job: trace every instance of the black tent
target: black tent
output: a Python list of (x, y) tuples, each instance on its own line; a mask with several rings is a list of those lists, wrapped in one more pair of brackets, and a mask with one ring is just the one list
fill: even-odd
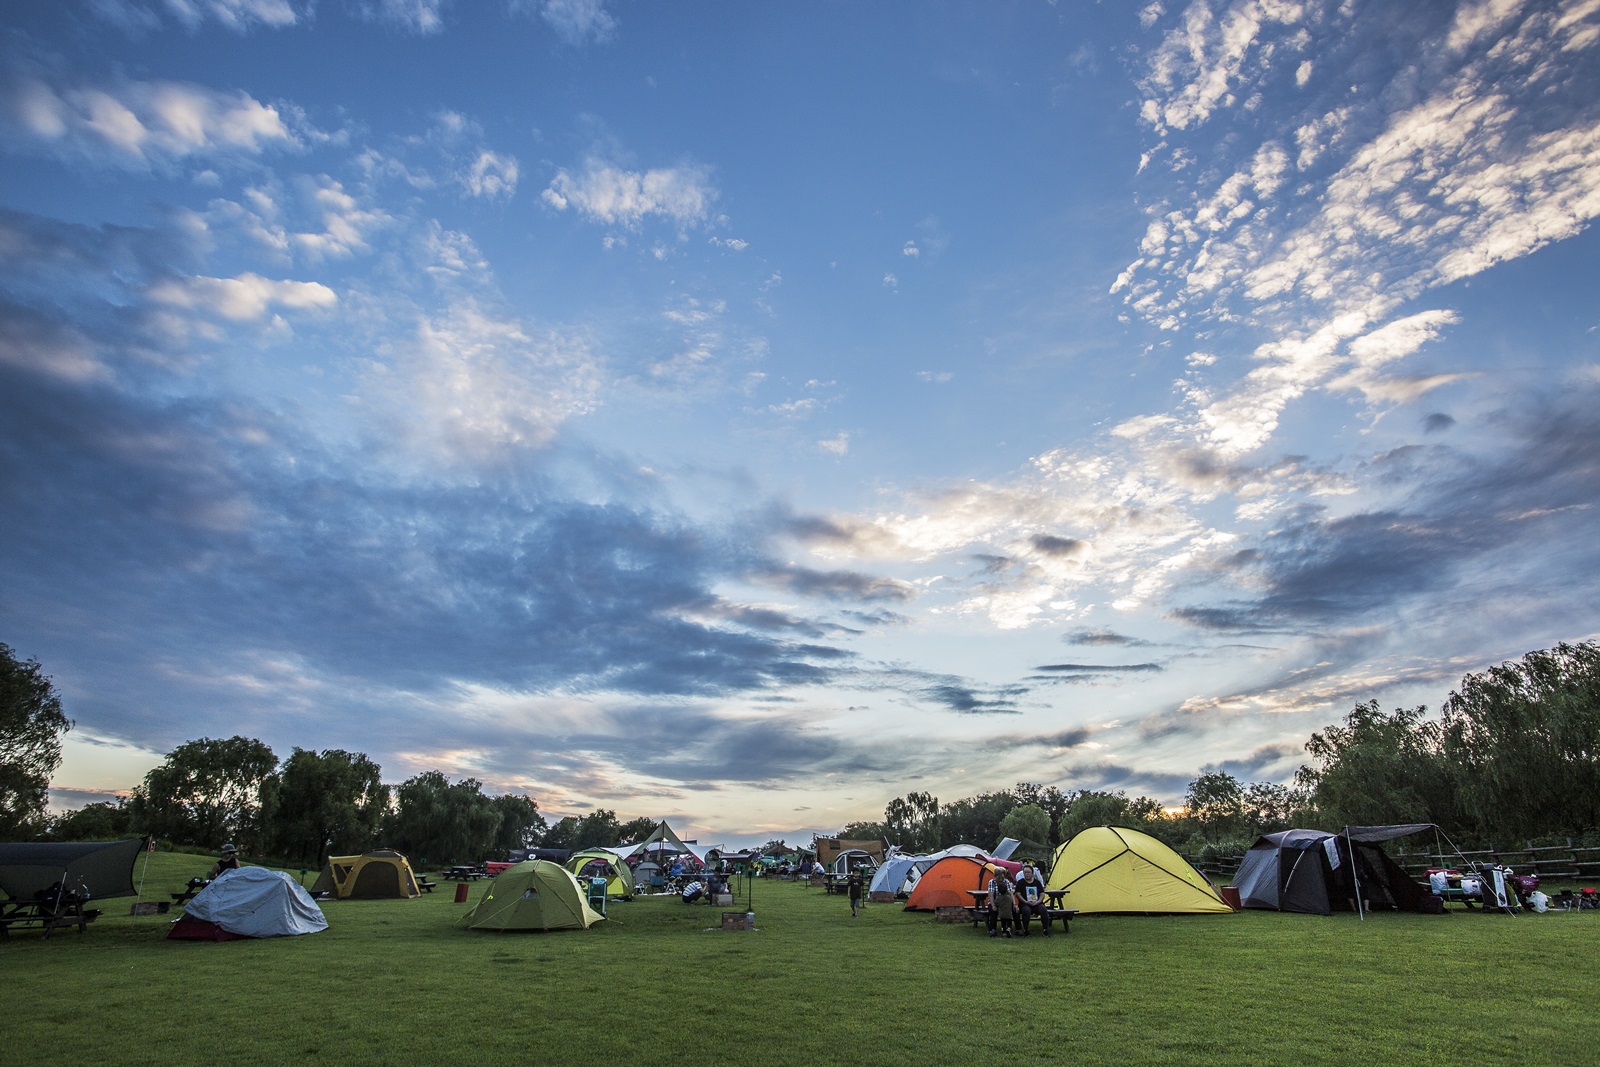
[(0, 843), (0, 888), (12, 899), (28, 899), (59, 881), (69, 890), (85, 889), (95, 898), (136, 895), (133, 873), (136, 858), (144, 850), (147, 838), (135, 838), (111, 842), (41, 843)]
[(1249, 850), (1233, 880), (1243, 907), (1327, 915), (1335, 911), (1363, 911), (1375, 909), (1419, 910), (1425, 892), (1382, 849), (1379, 843), (1436, 828), (1433, 824), (1403, 824), (1387, 826), (1347, 827), (1338, 834), (1315, 830), (1293, 829), (1261, 836)]

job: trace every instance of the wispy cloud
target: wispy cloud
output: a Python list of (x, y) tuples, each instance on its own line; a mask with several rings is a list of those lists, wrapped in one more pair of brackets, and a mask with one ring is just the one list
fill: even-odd
[(591, 157), (577, 173), (562, 168), (541, 195), (545, 203), (558, 211), (573, 210), (593, 221), (635, 230), (646, 218), (661, 218), (687, 228), (705, 223), (718, 193), (712, 182), (709, 168), (691, 165), (634, 172)]

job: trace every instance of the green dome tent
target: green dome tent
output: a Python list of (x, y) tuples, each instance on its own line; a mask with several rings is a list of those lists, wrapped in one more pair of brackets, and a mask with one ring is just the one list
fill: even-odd
[(574, 853), (565, 863), (566, 868), (578, 876), (581, 885), (586, 877), (605, 877), (607, 881), (607, 896), (631, 901), (635, 894), (635, 881), (633, 872), (617, 854), (605, 849), (595, 848)]
[(516, 864), (503, 872), (490, 883), (477, 905), (458, 922), (470, 929), (503, 931), (530, 930), (584, 929), (605, 918), (589, 906), (573, 874), (560, 865), (545, 860), (531, 860)]

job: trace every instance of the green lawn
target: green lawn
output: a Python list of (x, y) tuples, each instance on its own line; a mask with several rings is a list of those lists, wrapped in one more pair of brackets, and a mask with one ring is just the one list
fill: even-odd
[[(665, 897), (610, 904), (610, 920), (586, 932), (491, 934), (459, 930), (452, 882), (417, 900), (328, 902), (328, 931), (298, 938), (218, 943), (166, 941), (167, 917), (130, 917), (128, 899), (101, 900), (105, 913), (84, 935), (68, 929), (47, 940), (21, 930), (0, 944), (8, 1062), (153, 1064), (337, 1062), (380, 1063), (508, 1062), (529, 1055), (562, 1063), (881, 1064), (1005, 1063), (1241, 1065), (1488, 1062), (1593, 1063), (1600, 1031), (1591, 1002), (1600, 979), (1600, 912), (1507, 916), (1460, 912), (1444, 916), (1307, 917), (1254, 912), (1226, 916), (1083, 918), (1067, 937), (996, 940), (889, 905), (870, 905), (854, 920), (845, 899), (792, 883), (761, 881), (755, 887), (756, 931), (722, 932), (719, 909)], [(203, 857), (156, 854), (145, 876), (145, 897), (160, 900), (210, 863)]]

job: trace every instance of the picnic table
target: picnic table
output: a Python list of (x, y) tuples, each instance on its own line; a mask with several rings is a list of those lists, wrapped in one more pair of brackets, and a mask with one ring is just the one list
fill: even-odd
[(81, 933), (85, 931), (88, 924), (98, 918), (102, 912), (85, 908), (82, 898), (74, 894), (66, 894), (57, 900), (47, 901), (36, 899), (8, 899), (0, 902), (0, 936), (9, 936), (12, 926), (40, 926), (46, 940), (56, 928), (76, 925)]
[[(1060, 921), (1062, 933), (1070, 933), (1070, 920), (1078, 914), (1078, 910), (1062, 908), (1063, 899), (1069, 891), (1062, 889), (1051, 890), (1047, 888), (1044, 892), (1047, 899), (1046, 913), (1049, 919)], [(972, 914), (972, 920), (975, 927), (987, 924), (991, 910), (988, 903), (988, 891), (984, 889), (966, 891), (974, 900), (967, 910)]]
[(484, 869), (469, 865), (455, 865), (441, 872), (441, 877), (448, 880), (473, 881), (486, 877), (488, 873)]
[(209, 880), (203, 878), (195, 877), (190, 879), (182, 891), (171, 893), (174, 903), (181, 905), (185, 904), (210, 884)]

